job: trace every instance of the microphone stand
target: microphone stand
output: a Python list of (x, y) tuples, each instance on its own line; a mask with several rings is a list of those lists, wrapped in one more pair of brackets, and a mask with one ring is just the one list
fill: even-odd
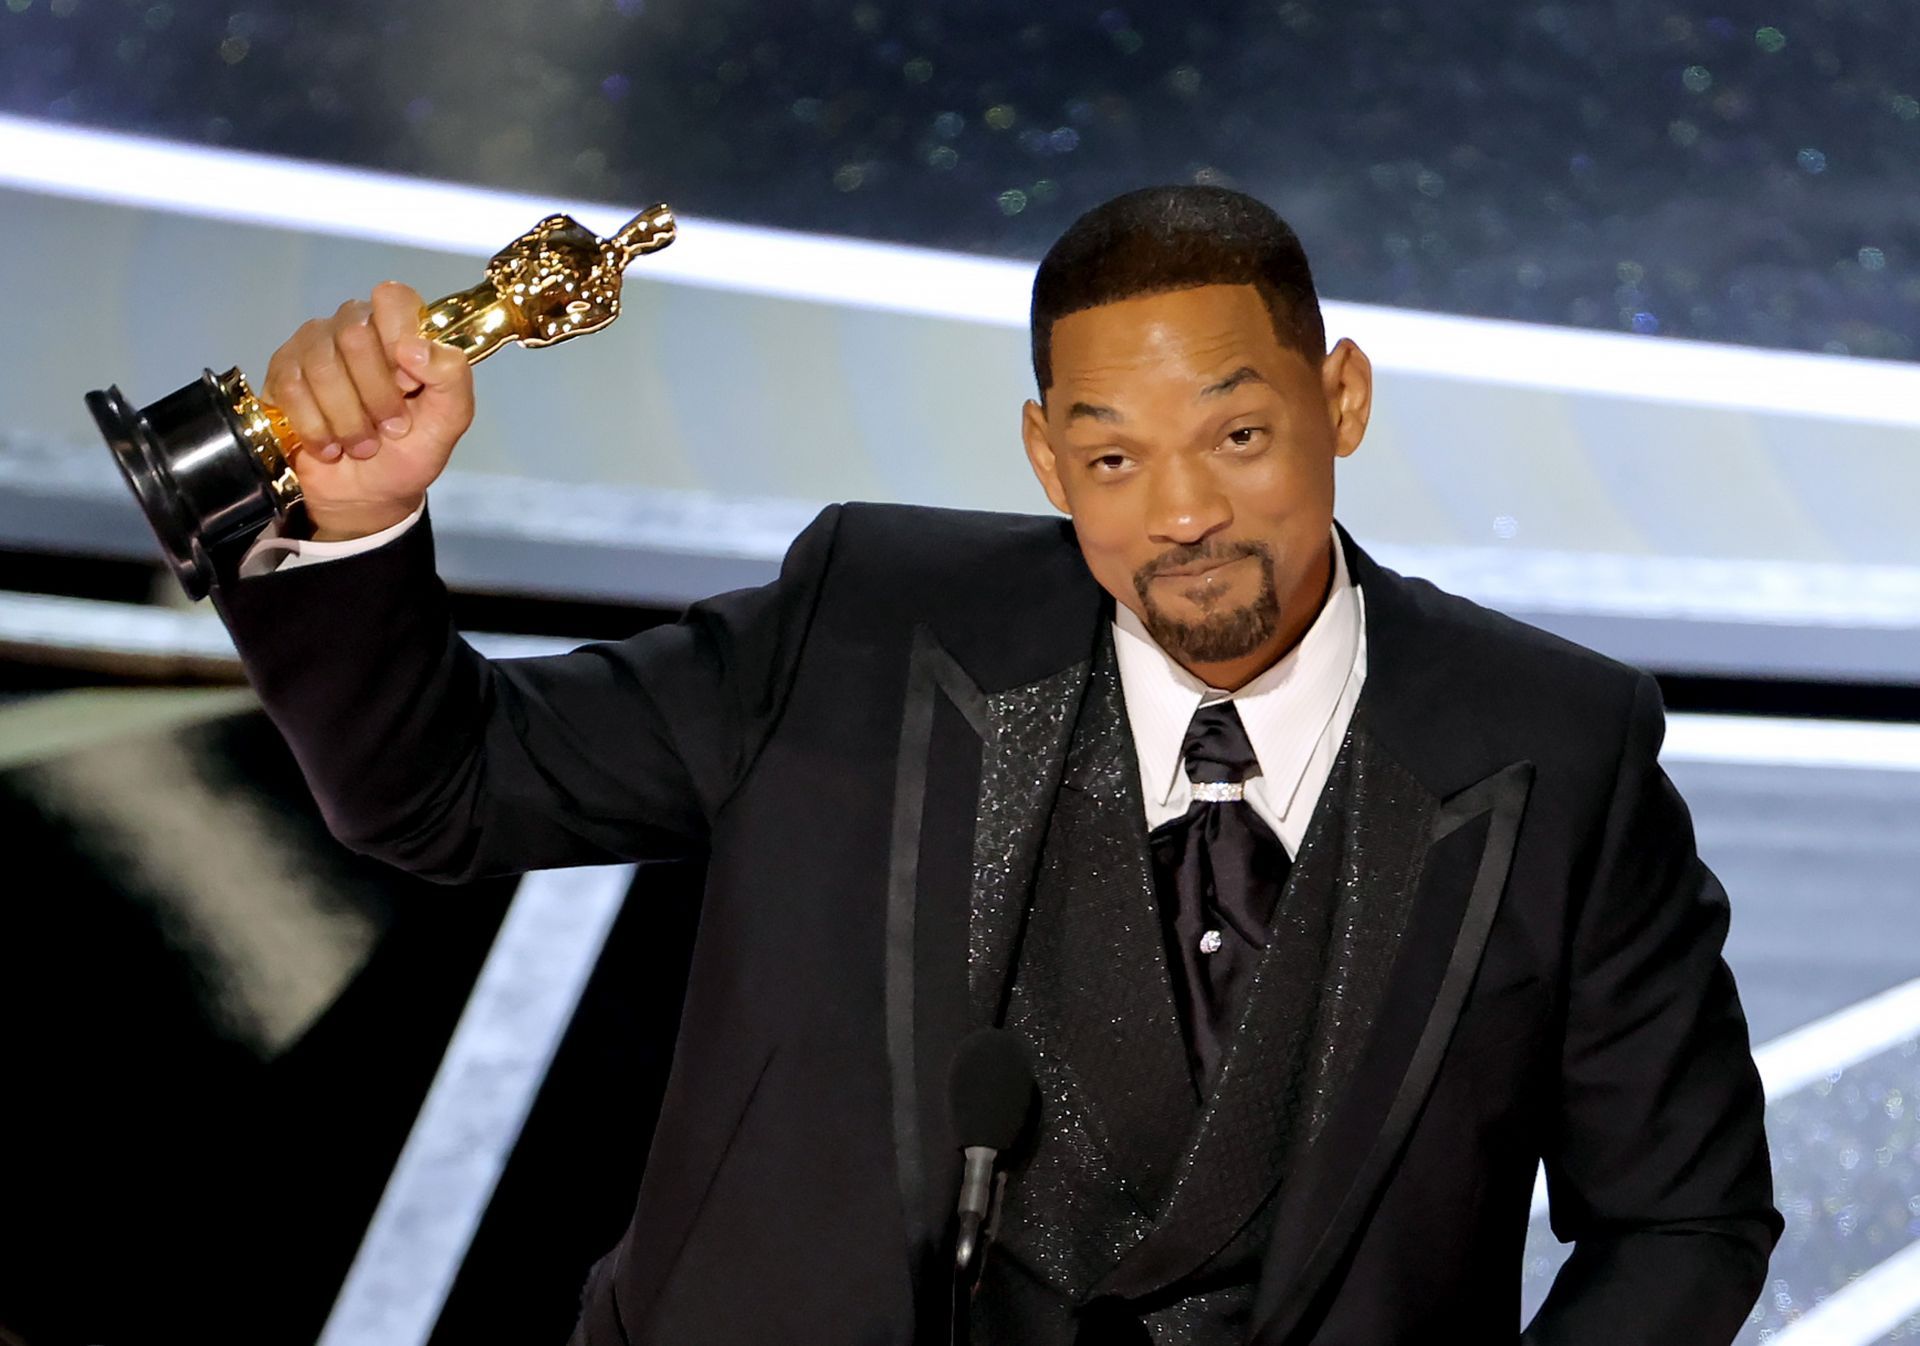
[[(1001, 1199), (1007, 1180), (1006, 1171), (993, 1171), (991, 1166), (995, 1151), (985, 1150), (987, 1174), (979, 1179), (982, 1188), (990, 1185), (984, 1218), (964, 1209), (956, 1222), (956, 1235), (950, 1287), (949, 1346), (971, 1346), (971, 1304), (981, 1282), (985, 1261), (996, 1234)], [(970, 1185), (977, 1176), (970, 1171), (965, 1179)]]
[(952, 1227), (954, 1234), (950, 1265), (949, 1346), (970, 1346), (970, 1309), (996, 1228), (1007, 1172), (995, 1170), (1001, 1160), (1011, 1155), (1029, 1128), (1039, 1100), (1029, 1049), (1016, 1032), (985, 1026), (967, 1035), (956, 1048), (949, 1076), (949, 1101), (953, 1132), (964, 1157), (958, 1201)]

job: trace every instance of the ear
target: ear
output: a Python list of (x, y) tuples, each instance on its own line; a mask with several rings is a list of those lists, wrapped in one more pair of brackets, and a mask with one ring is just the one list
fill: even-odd
[(1372, 373), (1369, 357), (1351, 340), (1343, 337), (1328, 354), (1321, 367), (1322, 388), (1335, 436), (1335, 452), (1338, 457), (1348, 457), (1360, 446), (1371, 415)]
[(1055, 454), (1048, 435), (1045, 413), (1037, 401), (1029, 400), (1024, 405), (1022, 415), (1022, 437), (1031, 468), (1048, 499), (1058, 511), (1071, 516), (1072, 512), (1060, 478)]

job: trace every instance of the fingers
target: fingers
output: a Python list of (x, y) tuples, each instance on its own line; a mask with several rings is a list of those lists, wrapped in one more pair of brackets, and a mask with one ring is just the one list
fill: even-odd
[(261, 391), (266, 401), (283, 411), (302, 447), (329, 461), (336, 459), (342, 454), (340, 444), (306, 381), (301, 362), (301, 354), (319, 338), (315, 330), (322, 325), (318, 319), (302, 326), (289, 341), (276, 350), (269, 363)]
[(344, 452), (356, 458), (373, 458), (383, 439), (400, 441), (422, 430), (427, 437), (419, 442), (449, 448), (472, 421), (472, 367), (460, 350), (419, 337), (419, 295), (409, 287), (390, 281), (376, 288), (370, 300), (344, 303), (332, 317), (307, 322), (272, 356), (262, 388), (264, 397), (283, 411), (302, 447), (324, 461), (335, 461)]
[(329, 438), (357, 456), (367, 456), (367, 449), (378, 446), (374, 422), (362, 404), (360, 393), (337, 340), (341, 319), (348, 306), (343, 306), (342, 311), (310, 331), (295, 355), (305, 383), (327, 424)]
[[(409, 428), (409, 415), (386, 347), (372, 322), (372, 309), (366, 304), (357, 302), (342, 307), (336, 326), (335, 346), (358, 397), (363, 415), (385, 438), (401, 438)], [(343, 443), (357, 456), (371, 456), (378, 444)]]
[[(391, 359), (400, 341), (418, 335), (423, 302), (417, 290), (399, 282), (389, 281), (376, 286), (371, 297), (373, 325)], [(396, 376), (402, 392), (410, 392), (420, 386), (419, 380), (403, 367), (396, 370)]]
[(285, 413), (299, 443), (298, 447), (309, 450), (325, 461), (333, 461), (341, 457), (342, 447), (332, 433), (296, 366), (277, 387), (269, 382), (266, 399)]

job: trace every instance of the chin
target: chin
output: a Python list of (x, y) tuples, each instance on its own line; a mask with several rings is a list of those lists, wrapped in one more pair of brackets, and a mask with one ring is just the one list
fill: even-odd
[(1169, 654), (1184, 663), (1219, 664), (1246, 658), (1272, 639), (1279, 626), (1279, 604), (1257, 600), (1229, 608), (1217, 607), (1190, 620), (1182, 620), (1153, 603), (1148, 605), (1143, 620), (1154, 640)]

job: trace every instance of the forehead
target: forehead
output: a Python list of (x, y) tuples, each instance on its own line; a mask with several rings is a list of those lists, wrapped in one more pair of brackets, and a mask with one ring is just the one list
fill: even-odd
[(1209, 285), (1118, 301), (1066, 315), (1055, 322), (1050, 340), (1054, 386), (1158, 375), (1172, 379), (1200, 377), (1224, 364), (1248, 363), (1266, 369), (1285, 355), (1263, 296), (1252, 285)]

